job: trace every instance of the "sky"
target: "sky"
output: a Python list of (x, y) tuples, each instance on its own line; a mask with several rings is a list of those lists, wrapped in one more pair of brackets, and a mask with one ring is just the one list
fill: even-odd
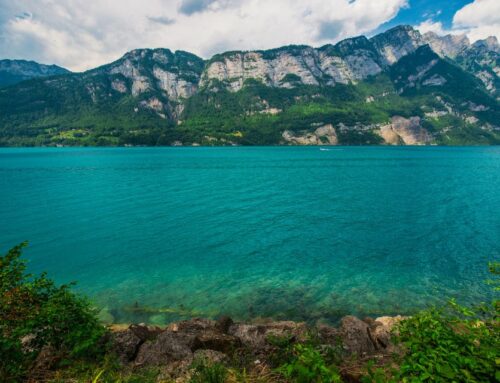
[(229, 50), (267, 49), (292, 44), (319, 46), (362, 34), (370, 36), (399, 24), (410, 24), (425, 32), (467, 34), (472, 41), (493, 35), (500, 39), (500, 0), (0, 0), (0, 58), (35, 60), (42, 63), (59, 65), (74, 71), (84, 71), (115, 60), (131, 49), (160, 47), (192, 52), (204, 58)]

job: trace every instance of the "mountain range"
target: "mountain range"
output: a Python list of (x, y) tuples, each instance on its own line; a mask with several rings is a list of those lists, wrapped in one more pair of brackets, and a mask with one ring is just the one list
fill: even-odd
[(0, 60), (0, 146), (62, 145), (251, 145), (284, 144), (296, 145), (433, 144), (500, 144), (500, 45), (495, 37), (470, 43), (466, 36), (440, 36), (431, 32), (423, 34), (409, 26), (399, 26), (370, 38), (361, 36), (318, 48), (296, 45), (261, 51), (234, 51), (218, 54), (207, 60), (187, 52), (164, 49), (139, 49), (131, 51), (115, 62), (81, 73), (71, 73), (57, 66), (45, 66), (31, 62)]

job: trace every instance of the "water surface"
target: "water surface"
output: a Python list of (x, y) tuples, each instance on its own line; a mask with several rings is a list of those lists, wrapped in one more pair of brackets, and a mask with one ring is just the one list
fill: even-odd
[(191, 316), (216, 316), (224, 312), (239, 319), (262, 317), (332, 321), (347, 313), (370, 315), (408, 313), (452, 296), (467, 302), (488, 299), (488, 289), (485, 285), (487, 261), (500, 257), (500, 147), (449, 148), (437, 147), (336, 147), (324, 152), (315, 147), (239, 147), (231, 148), (74, 148), (0, 149), (0, 251), (26, 239), (31, 243), (26, 255), (34, 272), (45, 270), (59, 282), (78, 281), (78, 289), (87, 294), (117, 322), (134, 320), (161, 323)]

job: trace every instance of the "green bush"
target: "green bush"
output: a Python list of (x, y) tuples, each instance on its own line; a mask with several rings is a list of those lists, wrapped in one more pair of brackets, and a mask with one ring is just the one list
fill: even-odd
[(291, 361), (279, 368), (279, 372), (287, 379), (294, 383), (331, 383), (342, 382), (340, 374), (335, 366), (326, 363), (324, 358), (320, 351), (309, 345), (299, 344), (294, 345), (294, 356)]
[[(400, 366), (400, 373), (403, 382), (421, 381), (426, 382), (487, 382), (500, 381), (500, 324), (498, 320), (500, 316), (500, 305), (498, 300), (494, 300), (491, 305), (482, 304), (472, 308), (464, 307), (451, 300), (448, 308), (426, 310), (401, 323), (399, 330), (399, 338), (407, 352)], [(497, 263), (491, 264), (489, 268), (494, 277), (498, 277), (500, 270)], [(498, 286), (498, 278), (488, 283)]]
[[(500, 302), (495, 300), (489, 305), (482, 304), (472, 308), (462, 306), (451, 300), (447, 308), (434, 308), (420, 312), (400, 324), (397, 329), (398, 333), (396, 340), (402, 347), (404, 353), (400, 361), (398, 370), (385, 371), (381, 368), (373, 370), (372, 365), (368, 365), (368, 373), (363, 382), (500, 382), (500, 324), (498, 320), (500, 316)], [(498, 263), (492, 263), (489, 268), (494, 277), (500, 275), (500, 268)], [(488, 281), (498, 291), (498, 278)]]
[(105, 349), (99, 343), (105, 332), (105, 328), (99, 324), (94, 311), (87, 300), (77, 296), (71, 292), (68, 285), (56, 286), (45, 274), (34, 276), (26, 272), (26, 263), (20, 259), (25, 242), (8, 251), (5, 256), (0, 257), (0, 353), (2, 357), (0, 361), (0, 382), (19, 381), (43, 347), (50, 347), (57, 352), (59, 359), (63, 361), (79, 358), (93, 359), (102, 355)]
[(221, 363), (208, 364), (204, 362), (195, 365), (193, 375), (189, 383), (224, 383), (228, 374), (227, 370)]

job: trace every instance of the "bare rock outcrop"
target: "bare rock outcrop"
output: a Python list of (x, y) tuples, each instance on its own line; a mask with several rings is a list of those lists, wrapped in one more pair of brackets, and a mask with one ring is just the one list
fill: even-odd
[(361, 320), (353, 316), (347, 316), (342, 319), (339, 328), (321, 324), (310, 326), (303, 322), (283, 321), (267, 321), (259, 323), (235, 323), (227, 316), (216, 321), (198, 318), (172, 324), (163, 329), (142, 325), (135, 325), (113, 332), (111, 339), (114, 351), (124, 365), (139, 366), (158, 366), (165, 369), (171, 377), (176, 373), (185, 374), (192, 362), (197, 359), (221, 362), (227, 360), (230, 355), (250, 354), (256, 360), (265, 361), (276, 348), (275, 339), (285, 339), (289, 343), (306, 342), (313, 335), (325, 347), (341, 347), (345, 357), (360, 356), (387, 355), (395, 350), (391, 342), (391, 333), (395, 327), (405, 317), (384, 317)]
[(316, 129), (312, 132), (307, 132), (299, 134), (286, 130), (282, 133), (282, 137), (285, 142), (292, 145), (337, 145), (338, 141), (337, 134), (332, 124), (326, 124)]
[(432, 136), (426, 129), (421, 126), (419, 117), (412, 117), (408, 119), (400, 116), (394, 116), (390, 124), (382, 126), (375, 132), (383, 138), (384, 142), (390, 145), (426, 145), (432, 142)]

